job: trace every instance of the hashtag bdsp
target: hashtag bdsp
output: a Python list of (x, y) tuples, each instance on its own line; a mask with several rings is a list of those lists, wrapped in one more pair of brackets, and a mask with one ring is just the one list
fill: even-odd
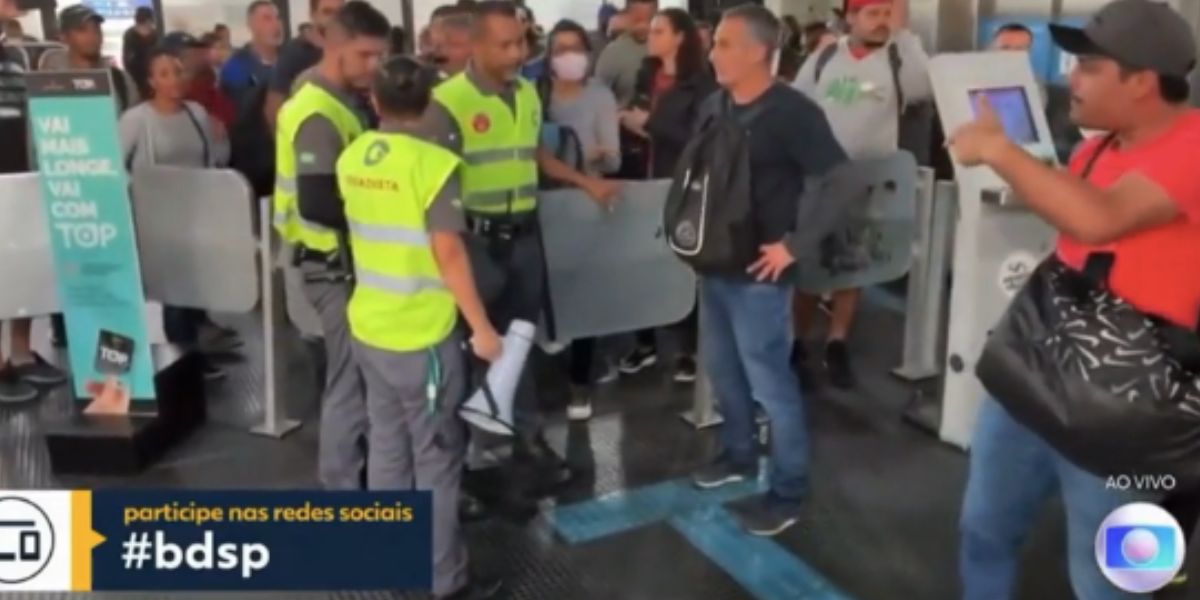
[(122, 545), (121, 559), (126, 570), (145, 570), (174, 571), (185, 569), (196, 571), (239, 571), (242, 578), (247, 580), (270, 564), (270, 550), (264, 543), (228, 543), (216, 544), (213, 532), (207, 530), (203, 535), (203, 541), (183, 546), (170, 542), (163, 531), (155, 532), (132, 532)]
[(213, 522), (265, 523), (270, 522), (293, 523), (317, 523), (334, 521), (347, 523), (394, 522), (410, 523), (414, 520), (413, 508), (398, 502), (386, 506), (377, 500), (372, 506), (342, 507), (335, 512), (335, 507), (314, 506), (310, 501), (299, 507), (234, 506), (229, 507), (197, 505), (194, 501), (182, 505), (178, 501), (156, 507), (144, 506), (129, 506), (124, 509), (123, 519), (126, 526), (136, 523), (192, 523), (198, 525)]

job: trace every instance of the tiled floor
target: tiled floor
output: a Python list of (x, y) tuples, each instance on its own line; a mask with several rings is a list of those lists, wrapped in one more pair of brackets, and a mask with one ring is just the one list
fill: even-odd
[[(469, 527), (472, 555), (479, 570), (505, 576), (509, 598), (536, 600), (681, 600), (843, 598), (870, 600), (949, 600), (955, 598), (956, 521), (966, 472), (965, 456), (904, 425), (899, 417), (911, 390), (887, 374), (898, 361), (901, 317), (881, 307), (866, 307), (857, 329), (872, 336), (854, 345), (862, 386), (853, 394), (819, 391), (808, 396), (813, 458), (813, 493), (802, 522), (775, 542), (787, 552), (770, 552), (760, 565), (734, 554), (742, 569), (720, 567), (721, 559), (701, 552), (679, 520), (659, 521), (570, 545), (554, 528), (555, 505), (569, 505), (680, 478), (712, 451), (712, 434), (692, 431), (676, 414), (690, 404), (689, 389), (669, 384), (664, 372), (648, 373), (616, 383), (601, 392), (595, 418), (586, 425), (555, 424), (548, 435), (584, 473), (560, 498), (543, 502), (541, 515), (524, 524), (497, 519)], [(315, 399), (290, 397), (288, 411), (306, 422), (301, 430), (280, 441), (247, 433), (261, 414), (261, 361), (249, 359), (230, 366), (230, 379), (211, 390), (210, 424), (159, 464), (132, 480), (56, 479), (49, 471), (38, 424), (66, 406), (60, 393), (29, 407), (0, 408), (0, 488), (60, 488), (67, 487), (310, 488), (315, 486)], [(1060, 510), (1051, 507), (1029, 548), (1019, 597), (1040, 600), (1070, 599), (1065, 577)], [(347, 592), (334, 594), (100, 595), (88, 597), (141, 598), (386, 599), (401, 595)], [(780, 558), (802, 564), (841, 592), (824, 595), (777, 591), (805, 577), (771, 568)], [(312, 372), (298, 342), (286, 362), (299, 378)], [(238, 324), (246, 333), (245, 356), (258, 356), (262, 349), (249, 319)], [(543, 389), (548, 400), (563, 399), (561, 383), (549, 376)], [(66, 595), (0, 594), (6, 598), (48, 600)]]

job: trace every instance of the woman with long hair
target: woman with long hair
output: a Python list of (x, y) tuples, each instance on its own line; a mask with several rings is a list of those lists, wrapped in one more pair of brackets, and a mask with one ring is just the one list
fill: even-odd
[[(614, 174), (621, 166), (619, 124), (616, 99), (609, 87), (591, 79), (591, 44), (586, 30), (574, 21), (564, 20), (557, 23), (548, 35), (543, 74), (538, 81), (538, 88), (547, 112), (544, 134), (555, 139), (544, 139), (542, 143), (552, 149), (560, 159), (591, 175)], [(592, 415), (591, 392), (594, 384), (616, 378), (615, 367), (607, 360), (597, 361), (596, 348), (603, 345), (593, 338), (574, 341), (571, 348), (569, 374), (573, 390), (567, 413), (569, 419), (576, 421), (589, 419)], [(605, 373), (597, 377), (593, 368), (598, 361), (608, 365)]]
[[(677, 8), (668, 8), (659, 12), (652, 21), (647, 47), (648, 54), (637, 79), (637, 100), (634, 108), (622, 113), (622, 122), (625, 127), (649, 140), (648, 172), (651, 178), (670, 178), (682, 152), (691, 137), (702, 102), (715, 91), (716, 87), (697, 26), (687, 12)], [(696, 375), (695, 353), (696, 339), (696, 322), (694, 313), (673, 328), (681, 337), (681, 353), (675, 364), (674, 380), (681, 383), (694, 382)], [(658, 359), (656, 337), (654, 330), (638, 331), (637, 348), (621, 361), (620, 370), (626, 374), (634, 374), (656, 363)]]

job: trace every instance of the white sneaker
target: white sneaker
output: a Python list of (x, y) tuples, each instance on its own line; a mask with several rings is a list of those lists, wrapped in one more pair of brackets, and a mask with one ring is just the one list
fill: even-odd
[(567, 409), (567, 416), (570, 421), (588, 421), (593, 415), (593, 408), (590, 396), (583, 394), (577, 394), (572, 400)]

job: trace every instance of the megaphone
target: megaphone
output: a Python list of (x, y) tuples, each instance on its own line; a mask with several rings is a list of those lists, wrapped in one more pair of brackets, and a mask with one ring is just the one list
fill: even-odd
[(459, 414), (467, 422), (484, 431), (499, 435), (510, 436), (514, 434), (513, 408), (516, 389), (536, 333), (536, 326), (526, 321), (516, 320), (511, 323), (503, 342), (503, 350), (500, 358), (490, 366), (481, 387), (459, 409)]

